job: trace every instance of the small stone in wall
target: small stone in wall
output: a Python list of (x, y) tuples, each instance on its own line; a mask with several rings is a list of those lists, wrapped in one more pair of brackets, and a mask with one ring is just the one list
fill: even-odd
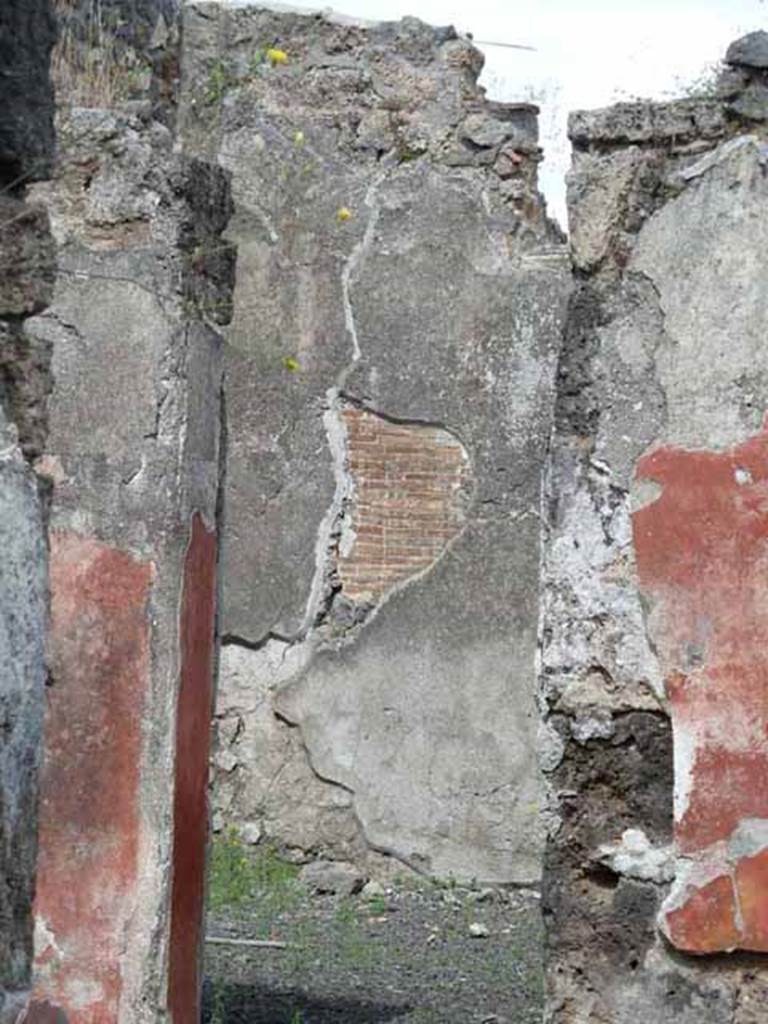
[(367, 879), (350, 863), (317, 860), (307, 865), (300, 871), (299, 879), (311, 893), (318, 895), (330, 895), (347, 896), (355, 894), (361, 890)]
[(218, 751), (215, 757), (215, 763), (217, 768), (226, 773), (233, 771), (238, 766), (238, 759), (232, 751), (226, 749)]
[(725, 59), (727, 64), (762, 69), (768, 68), (768, 32), (761, 30), (750, 33), (733, 42), (728, 48)]
[(768, 86), (760, 82), (753, 82), (731, 103), (729, 109), (743, 118), (754, 121), (768, 121)]
[(474, 901), (478, 903), (489, 902), (493, 902), (497, 897), (498, 890), (490, 887), (486, 887), (473, 894)]
[(589, 712), (578, 717), (571, 722), (571, 732), (574, 739), (581, 744), (585, 744), (591, 740), (604, 740), (612, 738), (615, 729), (610, 709), (604, 708), (591, 708)]
[(387, 892), (382, 884), (374, 880), (367, 882), (362, 889), (361, 894), (364, 898), (369, 900), (383, 898)]
[(241, 838), (246, 844), (253, 845), (257, 845), (262, 837), (262, 829), (258, 822), (244, 822), (240, 827), (240, 834)]

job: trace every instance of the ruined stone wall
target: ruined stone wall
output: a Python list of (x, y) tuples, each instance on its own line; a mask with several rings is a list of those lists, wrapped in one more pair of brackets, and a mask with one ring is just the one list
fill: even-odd
[(32, 950), (32, 901), (34, 893), (37, 830), (38, 784), (45, 678), (44, 646), (48, 588), (44, 493), (30, 465), (44, 444), (47, 428), (45, 402), (50, 385), (48, 345), (37, 343), (26, 330), (25, 319), (44, 308), (52, 294), (55, 260), (55, 250), (45, 209), (25, 201), (26, 185), (48, 174), (53, 156), (53, 98), (48, 68), (50, 51), (54, 40), (54, 23), (48, 0), (9, 0), (0, 7), (0, 311), (0, 633), (0, 1022), (15, 1020), (29, 987)]
[[(218, 534), (223, 533), (220, 679), (214, 760), (216, 820), (303, 858), (325, 855), (467, 879), (526, 883), (538, 879), (544, 834), (549, 1021), (626, 1023), (648, 1014), (689, 1024), (757, 1024), (765, 1015), (766, 707), (764, 659), (768, 375), (765, 369), (768, 37), (760, 33), (734, 44), (716, 96), (661, 105), (629, 104), (571, 118), (574, 164), (570, 185), (572, 281), (536, 190), (535, 109), (487, 102), (477, 84), (480, 56), (465, 39), (414, 21), (364, 27), (326, 17), (197, 3), (186, 9), (180, 154), (147, 105), (73, 111), (63, 120), (63, 160), (55, 184), (35, 186), (33, 198), (49, 204), (62, 259), (52, 308), (53, 252), (44, 212), (10, 192), (47, 170), (51, 136), (46, 85), (28, 98), (44, 119), (34, 134), (4, 106), (0, 118), (0, 172), (6, 188), (0, 245), (0, 532), (5, 555), (0, 583), (0, 858), (0, 1018), (15, 1017), (29, 983), (29, 930), (46, 602), (45, 508), (30, 463), (52, 483), (52, 625), (38, 887), (36, 994), (26, 1020), (196, 1020), (205, 851), (208, 736), (216, 646)], [(42, 6), (0, 12), (0, 53), (9, 19), (51, 30)], [(158, 5), (131, 6), (146, 28)], [(57, 388), (46, 411), (51, 348)], [(241, 251), (233, 300), (233, 241)], [(537, 657), (541, 724), (533, 701)]]
[(49, 208), (60, 253), (54, 301), (28, 328), (39, 344), (53, 345), (55, 387), (50, 403), (50, 437), (36, 465), (54, 484), (51, 518), (51, 592), (50, 679), (46, 713), (36, 908), (34, 1000), (27, 1021), (191, 1022), (198, 1019), (207, 817), (208, 744), (213, 696), (218, 511), (221, 439), (221, 341), (215, 328), (229, 313), (234, 252), (220, 237), (231, 210), (227, 175), (222, 170), (175, 154), (169, 129), (134, 110), (75, 109), (60, 121), (61, 159), (54, 182), (35, 188)]
[[(547, 535), (543, 599), (541, 700), (546, 719), (543, 760), (561, 820), (546, 846), (544, 906), (548, 947), (548, 1016), (553, 1023), (628, 1022), (651, 1017), (687, 1024), (746, 1024), (764, 1018), (767, 992), (763, 963), (751, 953), (766, 951), (766, 683), (764, 643), (766, 535), (766, 409), (768, 405), (765, 336), (768, 315), (764, 252), (768, 241), (767, 34), (759, 32), (733, 45), (715, 97), (655, 105), (639, 102), (571, 116), (569, 129), (575, 153), (567, 190), (575, 280), (558, 371), (554, 441), (547, 490)], [(724, 954), (701, 960), (686, 954)]]
[(235, 212), (229, 231), (239, 250), (233, 323), (226, 331), (227, 452), (223, 560), (223, 632), (214, 795), (217, 826), (237, 825), (248, 839), (265, 838), (297, 856), (351, 857), (372, 864), (375, 851), (426, 873), (530, 883), (539, 877), (542, 834), (534, 695), (541, 479), (553, 408), (554, 373), (568, 283), (560, 237), (548, 223), (536, 186), (536, 111), (532, 106), (488, 103), (476, 83), (483, 57), (451, 29), (432, 29), (415, 20), (364, 26), (294, 13), (200, 3), (185, 8), (181, 135), (187, 151), (219, 160), (232, 174)]

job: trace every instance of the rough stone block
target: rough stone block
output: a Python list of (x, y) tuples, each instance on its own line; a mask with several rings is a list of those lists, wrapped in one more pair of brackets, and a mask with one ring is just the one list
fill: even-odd
[(51, 346), (43, 340), (30, 337), (17, 319), (4, 322), (0, 321), (0, 404), (18, 432), (19, 445), (26, 459), (31, 460), (42, 454), (47, 435), (48, 423), (47, 401), (52, 385), (50, 369)]
[(727, 136), (728, 126), (727, 113), (720, 101), (705, 99), (689, 99), (662, 104), (643, 101), (624, 103), (593, 111), (574, 111), (568, 117), (568, 136), (577, 150), (591, 147), (618, 147), (633, 143), (646, 144), (666, 144), (674, 147), (688, 144), (694, 141), (719, 139)]
[(364, 876), (356, 869), (354, 865), (342, 862), (316, 861), (305, 866), (300, 873), (300, 880), (310, 891), (319, 895), (326, 894), (341, 896), (349, 896), (361, 890), (365, 882)]
[(729, 109), (739, 116), (747, 120), (760, 122), (768, 120), (768, 85), (760, 82), (752, 82), (729, 105)]
[(52, 296), (55, 270), (55, 247), (51, 235), (47, 211), (42, 206), (25, 203), (0, 193), (0, 316), (29, 316), (47, 306)]
[(768, 69), (768, 33), (764, 30), (758, 30), (747, 34), (731, 43), (726, 52), (725, 59), (727, 64), (759, 69)]

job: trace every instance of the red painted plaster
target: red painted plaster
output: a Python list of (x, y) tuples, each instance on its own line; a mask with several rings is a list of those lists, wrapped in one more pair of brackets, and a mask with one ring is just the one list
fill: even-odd
[(749, 935), (751, 940), (749, 948), (755, 951), (768, 952), (768, 850), (764, 850), (753, 857), (745, 857), (738, 864), (735, 871), (738, 901), (743, 921), (744, 932)]
[(664, 446), (648, 454), (638, 464), (636, 477), (655, 481), (661, 488), (661, 496), (633, 514), (633, 529), (640, 586), (650, 608), (649, 623), (666, 677), (676, 748), (676, 807), (675, 838), (679, 852), (702, 866), (722, 861), (730, 865), (730, 876), (699, 889), (688, 884), (665, 910), (666, 932), (678, 947), (698, 953), (737, 948), (753, 950), (767, 949), (768, 873), (763, 854), (739, 861), (727, 843), (743, 819), (768, 819), (768, 571), (768, 432), (764, 432), (724, 452), (692, 451)]
[(55, 1020), (58, 1010), (73, 1024), (111, 1024), (116, 1021), (122, 986), (121, 963), (127, 926), (133, 913), (137, 873), (138, 795), (143, 711), (150, 678), (150, 650), (147, 608), (154, 568), (124, 552), (71, 532), (51, 533), (51, 614), (50, 653), (53, 682), (47, 693), (44, 760), (42, 769), (38, 869), (35, 914), (45, 941), (36, 950), (35, 997), (30, 1021)]
[(669, 912), (667, 916), (668, 928), (678, 947), (690, 953), (700, 954), (716, 952), (737, 947), (740, 939), (740, 934), (736, 924), (733, 888), (730, 877), (722, 875), (694, 890), (681, 908)]
[(174, 818), (173, 885), (170, 948), (169, 1003), (174, 1024), (193, 1024), (200, 1019), (201, 958), (208, 820), (207, 791), (210, 733), (213, 698), (213, 672), (217, 545), (215, 532), (207, 530), (201, 515), (193, 516), (190, 541), (185, 561), (181, 621), (181, 677), (177, 719)]

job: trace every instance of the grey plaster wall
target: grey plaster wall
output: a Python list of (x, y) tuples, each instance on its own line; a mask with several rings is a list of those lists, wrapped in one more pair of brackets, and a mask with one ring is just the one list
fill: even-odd
[[(239, 251), (233, 323), (226, 333), (227, 463), (223, 565), (223, 651), (214, 796), (218, 825), (235, 822), (250, 838), (264, 837), (303, 858), (315, 854), (370, 859), (372, 850), (428, 874), (530, 883), (540, 876), (541, 786), (535, 751), (534, 665), (538, 619), (540, 491), (554, 398), (554, 372), (569, 282), (561, 242), (536, 191), (536, 108), (488, 103), (476, 83), (483, 57), (451, 29), (433, 29), (414, 19), (368, 27), (287, 12), (194, 3), (185, 10), (181, 133), (186, 150), (216, 158), (232, 173), (235, 212), (229, 232)], [(398, 443), (415, 446), (413, 458), (433, 472), (447, 444), (467, 463), (442, 497), (451, 523), (428, 565), (384, 549), (401, 499), (416, 523), (425, 507), (401, 489)], [(363, 460), (353, 427), (355, 410), (370, 413), (364, 426), (384, 454)], [(364, 520), (387, 505), (387, 527), (370, 527), (380, 546), (366, 549)], [(371, 507), (365, 497), (379, 473), (383, 482)], [(365, 578), (368, 596), (350, 581)]]
[(14, 1020), (24, 1001), (29, 984), (32, 952), (32, 901), (34, 894), (37, 835), (38, 782), (45, 680), (45, 635), (48, 585), (44, 493), (30, 464), (40, 451), (47, 432), (45, 405), (50, 383), (48, 346), (36, 344), (26, 331), (25, 319), (43, 308), (51, 297), (56, 256), (45, 209), (25, 202), (26, 183), (47, 176), (53, 159), (53, 97), (48, 67), (55, 25), (48, 0), (8, 0), (0, 10), (0, 309), (0, 583), (0, 1021)]
[[(657, 930), (656, 914), (676, 870), (672, 846), (673, 750), (664, 672), (654, 634), (659, 619), (640, 595), (631, 514), (657, 498), (659, 489), (634, 479), (639, 456), (663, 445), (720, 452), (760, 432), (768, 397), (764, 341), (768, 298), (762, 256), (766, 242), (766, 105), (746, 116), (741, 99), (761, 82), (764, 71), (735, 64), (721, 76), (717, 96), (659, 105), (629, 104), (571, 116), (569, 128), (575, 154), (568, 184), (571, 256), (578, 283), (570, 303), (559, 368), (555, 428), (547, 489), (543, 603), (541, 702), (545, 718), (541, 756), (560, 821), (547, 842), (543, 906), (547, 928), (548, 1020), (560, 1024), (591, 1021), (629, 1022), (650, 1015), (682, 1022), (753, 1022), (764, 1012), (765, 985), (754, 963), (737, 955), (698, 961), (673, 952)], [(676, 750), (676, 774), (685, 754)]]

